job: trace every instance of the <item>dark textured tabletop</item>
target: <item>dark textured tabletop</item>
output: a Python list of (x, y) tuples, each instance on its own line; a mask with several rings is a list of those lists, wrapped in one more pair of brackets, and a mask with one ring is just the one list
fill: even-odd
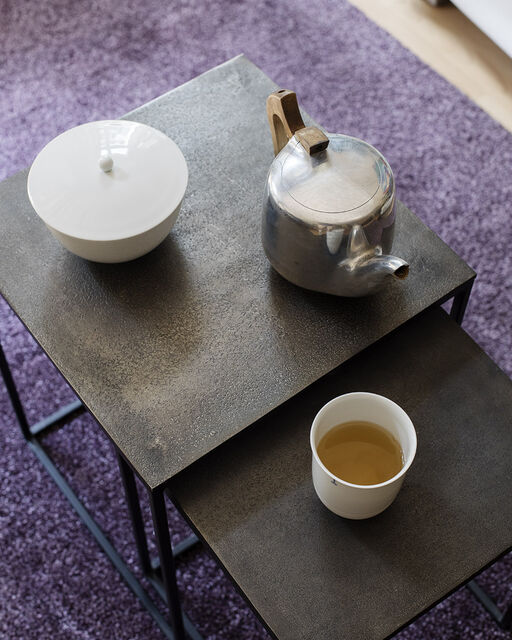
[[(279, 640), (383, 640), (510, 548), (512, 539), (512, 504), (510, 500), (512, 435), (512, 382), (467, 335), (438, 307), (409, 323), (364, 352), (177, 476), (170, 484), (170, 492)], [(418, 433), (418, 452), (397, 498), (389, 509), (370, 520), (352, 521), (335, 516), (321, 504), (312, 487), (309, 432), (314, 416), (323, 404), (339, 394), (363, 390), (382, 394), (394, 400), (408, 412)]]
[(364, 299), (343, 299), (304, 291), (283, 280), (269, 267), (260, 242), (262, 200), (266, 174), (273, 157), (264, 101), (277, 85), (241, 55), (125, 116), (161, 129), (179, 144), (188, 162), (190, 178), (181, 213), (170, 235), (155, 251), (131, 263), (112, 265), (90, 263), (72, 255), (58, 244), (32, 209), (26, 194), (26, 170), (0, 184), (0, 291), (143, 480), (153, 489), (344, 361), (475, 276), (472, 270), (400, 203), (393, 252), (411, 262), (410, 278), (403, 282), (391, 282), (379, 295)]

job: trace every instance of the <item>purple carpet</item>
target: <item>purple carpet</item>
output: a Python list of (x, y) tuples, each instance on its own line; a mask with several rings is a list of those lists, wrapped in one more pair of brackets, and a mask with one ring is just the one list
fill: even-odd
[[(0, 5), (0, 179), (26, 166), (47, 141), (71, 126), (90, 120), (116, 117), (243, 51), (283, 87), (296, 89), (304, 108), (330, 131), (340, 131), (366, 139), (383, 151), (394, 169), (400, 197), (479, 273), (464, 326), (510, 376), (512, 372), (512, 135), (344, 0), (222, 0), (213, 4), (198, 1), (127, 0), (123, 2), (4, 0)], [(4, 387), (0, 384), (1, 455), (0, 469), (0, 639), (127, 639), (147, 640), (162, 637), (154, 623), (122, 581), (26, 446), (17, 430)], [(137, 567), (127, 515), (110, 445), (98, 427), (85, 416), (48, 438), (56, 461), (136, 573)], [(186, 610), (207, 639), (245, 640), (268, 637), (255, 618), (205, 552), (192, 551), (178, 565), (178, 580)], [(29, 416), (34, 422), (74, 396), (5, 304), (0, 299), (0, 335)], [(400, 634), (401, 640), (419, 639), (474, 640), (511, 638), (498, 628), (466, 589), (462, 589)], [(509, 555), (480, 578), (501, 605), (512, 599), (512, 561)], [(184, 536), (186, 525), (171, 511), (174, 543)]]

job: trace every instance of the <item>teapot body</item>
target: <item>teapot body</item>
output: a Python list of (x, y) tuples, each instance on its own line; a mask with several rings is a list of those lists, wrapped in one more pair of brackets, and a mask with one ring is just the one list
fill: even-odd
[[(262, 228), (262, 241), (264, 250), (271, 264), (278, 273), (291, 282), (304, 288), (340, 296), (358, 297), (375, 293), (386, 280), (385, 275), (406, 276), (406, 262), (392, 263), (388, 260), (393, 241), (395, 217), (395, 184), (390, 166), (378, 151), (365, 142), (349, 136), (328, 134), (329, 144), (326, 150), (309, 157), (294, 135), (278, 154), (270, 167), (264, 197)], [(339, 173), (345, 177), (342, 182), (333, 181), (332, 176)], [(314, 195), (308, 192), (314, 174)], [(321, 184), (325, 175), (325, 185)]]

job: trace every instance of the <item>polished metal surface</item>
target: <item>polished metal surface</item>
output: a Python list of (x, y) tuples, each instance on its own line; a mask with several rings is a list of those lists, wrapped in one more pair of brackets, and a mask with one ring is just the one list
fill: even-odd
[(267, 256), (274, 268), (286, 279), (305, 288), (342, 296), (357, 297), (375, 293), (391, 275), (402, 280), (408, 273), (408, 264), (402, 259), (388, 255), (393, 241), (395, 214), (395, 185), (392, 170), (380, 152), (364, 141), (344, 135), (329, 134), (329, 146), (325, 150), (313, 155), (308, 154), (295, 135), (273, 161), (269, 172), (265, 194), (262, 229), (262, 242)]

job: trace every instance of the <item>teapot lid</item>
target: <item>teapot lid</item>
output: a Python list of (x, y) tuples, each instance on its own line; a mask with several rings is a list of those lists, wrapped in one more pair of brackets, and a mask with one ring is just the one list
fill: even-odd
[(329, 143), (326, 149), (314, 154), (309, 154), (295, 134), (275, 159), (277, 175), (274, 176), (281, 185), (280, 190), (286, 193), (286, 206), (292, 214), (310, 224), (362, 224), (374, 215), (384, 213), (383, 208), (392, 205), (394, 193), (394, 180), (390, 166), (380, 152), (364, 141), (348, 136), (336, 134), (328, 134)]
[(34, 160), (28, 176), (27, 189), (32, 206), (45, 223), (64, 234), (87, 240), (114, 240), (138, 235), (160, 223), (179, 206), (186, 190), (188, 175), (187, 163), (179, 147), (165, 134), (145, 124), (124, 120), (103, 120), (80, 125), (62, 133), (46, 145)]

